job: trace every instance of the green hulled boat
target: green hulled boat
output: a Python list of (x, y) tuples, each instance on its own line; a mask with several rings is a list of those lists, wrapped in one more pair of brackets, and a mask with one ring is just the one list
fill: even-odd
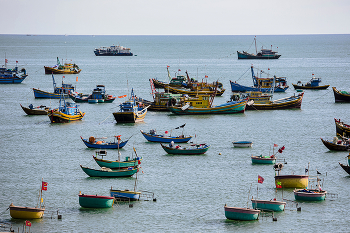
[(286, 203), (286, 202), (277, 201), (273, 200), (258, 200), (252, 199), (252, 205), (253, 209), (257, 209), (267, 211), (272, 211), (277, 212), (284, 211)]
[(89, 195), (81, 194), (80, 192), (79, 197), (79, 203), (81, 207), (90, 208), (109, 208), (113, 206), (114, 201), (114, 197), (108, 196)]
[(225, 212), (225, 216), (227, 219), (234, 220), (244, 220), (246, 221), (257, 220), (259, 216), (260, 212), (260, 210), (251, 209), (247, 208), (231, 207), (227, 207), (226, 205), (224, 206)]

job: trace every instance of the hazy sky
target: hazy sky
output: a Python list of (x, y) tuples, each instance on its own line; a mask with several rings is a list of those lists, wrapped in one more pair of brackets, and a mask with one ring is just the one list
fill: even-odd
[(93, 1), (83, 0), (0, 0), (0, 4), (2, 11), (0, 15), (0, 34), (17, 34), (92, 35), (265, 35), (288, 34), (350, 34), (350, 0), (97, 0)]

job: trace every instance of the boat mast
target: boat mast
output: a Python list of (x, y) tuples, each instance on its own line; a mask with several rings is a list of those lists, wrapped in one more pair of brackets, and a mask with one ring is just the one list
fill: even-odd
[(254, 39), (255, 43), (256, 54), (257, 56), (257, 50), (256, 39), (256, 35)]

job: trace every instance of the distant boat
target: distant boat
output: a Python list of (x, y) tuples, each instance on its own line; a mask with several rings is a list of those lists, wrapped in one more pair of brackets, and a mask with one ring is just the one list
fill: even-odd
[(251, 66), (252, 77), (253, 81), (253, 86), (245, 86), (237, 83), (236, 81), (234, 82), (230, 80), (231, 88), (232, 92), (244, 92), (251, 91), (272, 92), (285, 92), (288, 88), (289, 87), (287, 84), (286, 77), (276, 77), (275, 75), (272, 77), (263, 78), (262, 79), (261, 74), (267, 72), (261, 71), (260, 72), (260, 77), (256, 76), (255, 77), (253, 66)]
[(106, 47), (95, 48), (94, 53), (97, 56), (133, 56), (133, 53), (129, 50), (131, 50), (130, 48), (126, 48), (122, 46), (116, 45), (118, 46), (112, 45), (114, 46)]
[(238, 59), (277, 59), (282, 55), (278, 55), (277, 52), (272, 50), (272, 46), (271, 44), (271, 49), (265, 49), (262, 47), (259, 53), (257, 50), (256, 39), (254, 36), (254, 38), (256, 54), (245, 52), (247, 51), (243, 51), (241, 52), (237, 51)]
[(81, 70), (78, 65), (77, 65), (74, 63), (64, 63), (64, 65), (61, 65), (61, 64), (58, 57), (57, 58), (57, 63), (56, 65), (51, 67), (45, 66), (44, 65), (45, 73), (46, 74), (77, 74), (81, 72)]
[(119, 123), (134, 123), (144, 121), (147, 111), (147, 107), (140, 105), (142, 104), (137, 105), (136, 100), (134, 93), (132, 88), (130, 99), (126, 101), (119, 105), (120, 109), (118, 112), (113, 112), (114, 117), (118, 124)]
[[(271, 156), (264, 156), (261, 154), (260, 156), (256, 156), (252, 155), (251, 158), (253, 164), (275, 164), (277, 159), (276, 156), (277, 153), (282, 153), (285, 148), (284, 146), (283, 146), (279, 148), (275, 154), (274, 150), (274, 146), (273, 148), (273, 152)], [(280, 164), (280, 165), (281, 166), (276, 168), (282, 169), (283, 165), (284, 164)]]
[[(148, 133), (144, 132), (141, 130), (140, 130), (142, 134), (148, 141), (155, 142), (169, 143), (172, 141), (175, 143), (185, 143), (191, 140), (192, 136), (185, 136), (182, 131), (182, 134), (178, 136), (171, 136), (171, 132), (169, 136), (167, 131), (164, 132), (166, 133), (161, 135), (156, 133), (156, 130), (150, 130), (150, 132)], [(174, 129), (184, 128), (185, 124), (182, 125)]]
[(248, 147), (252, 147), (253, 142), (249, 141), (234, 141), (232, 142), (234, 147), (244, 148)]
[(254, 102), (254, 99), (251, 104), (247, 104), (246, 110), (271, 110), (292, 109), (300, 109), (301, 107), (302, 102), (304, 93), (299, 93), (301, 94), (291, 96), (275, 100), (271, 100), (267, 99), (264, 101)]
[(272, 211), (277, 212), (284, 211), (286, 204), (286, 202), (284, 202), (273, 200), (261, 200), (251, 199), (252, 204), (252, 208), (264, 211)]
[(193, 144), (189, 146), (191, 147), (185, 146), (176, 146), (171, 143), (173, 145), (169, 146), (168, 146), (161, 144), (162, 148), (169, 154), (186, 155), (198, 155), (206, 153), (207, 151), (210, 147), (210, 145), (204, 144)]
[[(114, 141), (107, 142), (104, 140), (102, 139), (107, 139), (107, 137), (100, 138), (96, 138), (92, 136), (88, 139), (84, 139), (80, 136), (85, 145), (89, 148), (102, 149), (120, 149), (124, 147), (127, 144), (128, 140), (124, 141), (121, 141), (120, 136), (122, 135), (117, 135), (119, 136), (114, 136)], [(116, 138), (117, 140), (117, 141), (115, 140)], [(103, 140), (98, 140), (101, 139)]]
[[(120, 156), (120, 152), (118, 152), (118, 159), (116, 160), (107, 160), (103, 159), (103, 157), (107, 155), (107, 151), (97, 151), (96, 154), (96, 156), (93, 156), (93, 158), (98, 165), (102, 168), (104, 167), (106, 168), (117, 169), (121, 169), (136, 168), (141, 164), (142, 158), (142, 157), (135, 156), (134, 158), (130, 158), (129, 156), (125, 157), (124, 161), (121, 160)], [(98, 155), (104, 155), (100, 158), (97, 158)], [(136, 153), (135, 147), (134, 149), (135, 153)], [(103, 154), (100, 153), (103, 152)]]
[(34, 88), (33, 87), (34, 97), (37, 98), (43, 98), (58, 99), (61, 97), (61, 93), (66, 97), (68, 97), (68, 93), (70, 92), (74, 92), (74, 86), (71, 84), (65, 84), (62, 78), (62, 86), (60, 87), (56, 87), (56, 83), (53, 74), (52, 75), (54, 92), (49, 92)]
[(81, 207), (88, 208), (109, 208), (113, 206), (114, 201), (114, 197), (107, 196), (91, 195), (81, 194), (80, 192), (79, 197), (79, 203)]
[(326, 197), (327, 191), (321, 189), (320, 182), (320, 180), (317, 176), (317, 184), (315, 189), (310, 189), (306, 188), (302, 189), (296, 189), (293, 191), (295, 199), (295, 200), (300, 201), (324, 201)]
[(55, 109), (48, 111), (48, 116), (52, 124), (53, 123), (69, 123), (67, 122), (82, 120), (85, 114), (78, 109), (78, 105), (73, 104), (75, 103), (66, 102), (62, 92), (61, 97), (59, 103), (59, 107)]
[(87, 167), (80, 165), (80, 166), (82, 169), (88, 176), (93, 177), (115, 178), (120, 177), (130, 177), (138, 172), (138, 168), (133, 168), (131, 167), (127, 169), (112, 170), (111, 168), (107, 168), (95, 169)]
[[(320, 85), (321, 81), (321, 78), (317, 78), (313, 77), (312, 78), (309, 82), (308, 81), (305, 85), (300, 82), (302, 81), (298, 81), (297, 85), (292, 83), (292, 84), (296, 90), (299, 89), (310, 89), (315, 90), (326, 89), (331, 85)], [(312, 75), (314, 75), (313, 73)]]
[(113, 189), (113, 187), (111, 187), (110, 192), (111, 197), (115, 198), (116, 200), (127, 201), (136, 201), (140, 199), (140, 196), (142, 192), (134, 191), (126, 189), (124, 190)]
[(68, 93), (69, 97), (75, 102), (80, 103), (86, 102), (91, 103), (111, 103), (117, 98), (114, 96), (106, 94), (104, 85), (97, 85), (95, 89), (94, 88), (92, 94), (85, 94), (74, 92), (72, 92)]
[[(5, 57), (5, 67), (0, 67), (0, 84), (18, 84), (20, 83), (28, 76), (25, 69), (23, 67), (19, 72), (18, 69), (18, 61), (16, 61), (16, 65), (14, 69), (8, 69), (7, 66), (8, 61)], [(19, 76), (19, 73), (23, 73), (23, 74)]]
[(350, 147), (349, 142), (348, 140), (340, 140), (336, 137), (334, 137), (333, 141), (331, 141), (320, 138), (323, 143), (329, 150), (340, 151), (348, 151)]
[(350, 102), (350, 93), (346, 91), (342, 91), (338, 90), (334, 87), (332, 87), (333, 89), (335, 100), (335, 102)]
[(257, 220), (260, 214), (260, 210), (253, 209), (247, 208), (233, 207), (229, 207), (225, 204), (224, 208), (225, 212), (225, 217), (230, 220), (242, 220), (246, 221)]
[(27, 107), (25, 107), (20, 104), (20, 105), (24, 112), (28, 115), (47, 115), (47, 113), (50, 109), (51, 108), (42, 105), (37, 107), (34, 107), (33, 104), (31, 104)]
[(339, 119), (334, 118), (336, 127), (336, 133), (344, 137), (350, 138), (350, 125), (346, 124)]

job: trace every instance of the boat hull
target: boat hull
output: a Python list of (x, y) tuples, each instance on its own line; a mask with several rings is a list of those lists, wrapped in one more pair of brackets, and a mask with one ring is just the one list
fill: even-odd
[(140, 158), (127, 161), (119, 161), (105, 160), (97, 158), (94, 155), (93, 157), (94, 159), (97, 164), (101, 167), (105, 167), (113, 169), (127, 169), (130, 167), (136, 167), (140, 164), (142, 159)]
[(161, 143), (162, 148), (169, 154), (186, 155), (198, 155), (206, 153), (207, 151), (210, 147), (210, 145), (206, 145), (200, 148), (186, 148), (182, 149), (172, 148), (165, 146), (162, 144)]
[(235, 141), (234, 143), (233, 141), (233, 146), (239, 148), (245, 148), (252, 147), (253, 142), (245, 141)]
[(344, 170), (346, 172), (350, 175), (350, 166), (339, 163), (339, 164)]
[(282, 188), (306, 188), (308, 185), (308, 180), (309, 176), (307, 175), (276, 175), (275, 178), (275, 183), (277, 187), (278, 183), (280, 181)]
[(128, 140), (126, 141), (120, 142), (118, 145), (118, 142), (108, 142), (99, 144), (95, 143), (90, 143), (87, 139), (83, 139), (81, 136), (81, 138), (84, 143), (88, 148), (101, 149), (120, 149), (122, 148), (127, 144)]
[[(56, 99), (60, 99), (61, 94), (59, 93), (54, 93), (43, 91), (39, 89), (33, 88), (34, 96), (36, 98), (45, 98)], [(66, 94), (63, 95), (66, 97), (68, 97), (68, 95)]]
[(326, 147), (330, 150), (339, 151), (347, 151), (349, 149), (349, 145), (345, 145), (339, 144), (334, 143), (327, 140), (325, 140), (321, 138), (321, 140)]
[(44, 66), (45, 72), (45, 74), (79, 74), (81, 71), (81, 69), (77, 70), (63, 69), (58, 69), (50, 67), (48, 67)]
[(26, 107), (23, 107), (21, 104), (21, 107), (26, 114), (29, 115), (47, 115), (47, 111), (43, 109), (35, 108), (31, 109)]
[(245, 99), (244, 101), (232, 102), (227, 103), (209, 108), (200, 108), (190, 107), (184, 110), (183, 111), (181, 107), (169, 107), (169, 110), (173, 113), (177, 115), (193, 115), (214, 114), (227, 114), (244, 113), (246, 106), (247, 102)]
[(110, 192), (111, 197), (113, 197), (118, 200), (125, 201), (136, 201), (140, 199), (140, 196), (141, 192), (132, 191), (128, 190), (115, 190), (111, 189)]
[(302, 102), (304, 93), (302, 93), (297, 96), (293, 96), (285, 98), (279, 99), (280, 100), (271, 101), (271, 103), (265, 103), (267, 104), (261, 103), (254, 103), (251, 105), (247, 105), (246, 110), (272, 110), (291, 109), (300, 109), (301, 107)]
[(138, 172), (138, 168), (127, 169), (115, 170), (98, 170), (86, 167), (83, 167), (81, 164), (80, 166), (82, 169), (88, 176), (93, 177), (111, 178), (126, 177), (130, 177), (136, 173)]
[(15, 219), (39, 219), (43, 217), (45, 209), (43, 208), (37, 208), (23, 207), (10, 205), (10, 216)]
[(170, 143), (172, 140), (175, 143), (185, 143), (191, 140), (192, 136), (186, 137), (165, 137), (162, 135), (153, 135), (146, 133), (142, 131), (141, 132), (142, 134), (148, 141), (153, 142)]
[(350, 94), (343, 93), (335, 88), (336, 87), (332, 87), (333, 89), (334, 96), (335, 98), (335, 102), (350, 102)]
[(52, 124), (53, 123), (69, 123), (67, 122), (82, 120), (83, 116), (84, 118), (85, 113), (80, 112), (80, 114), (76, 115), (68, 115), (58, 111), (54, 111), (52, 110), (48, 112), (48, 116)]
[[(251, 86), (251, 87), (241, 85), (237, 83), (230, 81), (231, 87), (232, 92), (246, 92), (250, 91), (254, 92), (259, 91), (266, 93), (264, 92), (272, 92), (273, 87), (269, 88), (263, 88), (255, 87)], [(280, 87), (278, 86), (274, 88), (273, 92), (285, 92), (288, 88), (288, 86), (282, 86)]]
[[(186, 94), (190, 96), (205, 95), (213, 95), (215, 91), (216, 90), (189, 90), (185, 88), (178, 88), (172, 87), (168, 85), (167, 85), (163, 87), (164, 89), (165, 90), (175, 94)], [(221, 89), (216, 91), (216, 96), (222, 96), (225, 91), (225, 89)]]
[(294, 193), (295, 200), (302, 201), (324, 201), (326, 196), (327, 191), (313, 192), (316, 190), (307, 190), (312, 192), (303, 192), (302, 189), (298, 189), (300, 190), (295, 190), (293, 191)]
[(113, 115), (117, 123), (135, 123), (144, 121), (147, 111), (147, 109), (144, 109), (146, 110), (139, 113), (140, 114), (136, 114), (133, 112), (114, 112)]
[(228, 207), (226, 206), (224, 207), (225, 211), (225, 216), (227, 219), (234, 220), (239, 220), (248, 221), (257, 220), (259, 216), (260, 212), (260, 210), (250, 209), (246, 208), (232, 207)]
[(23, 82), (26, 77), (21, 77), (15, 76), (17, 77), (0, 77), (0, 84), (18, 84)]
[(263, 200), (256, 200), (252, 199), (252, 207), (253, 209), (257, 209), (266, 211), (270, 211), (279, 212), (284, 211), (286, 204), (286, 202), (275, 201)]
[(327, 89), (330, 85), (314, 86), (302, 86), (295, 84), (292, 83), (293, 87), (296, 89), (301, 89), (316, 90), (320, 90)]
[(113, 206), (114, 202), (114, 198), (109, 196), (105, 196), (89, 195), (80, 194), (79, 197), (79, 203), (81, 207), (88, 208), (109, 208)]
[(278, 59), (281, 55), (276, 54), (272, 54), (266, 55), (268, 54), (260, 55), (261, 56), (248, 53), (244, 53), (237, 51), (238, 59)]
[(255, 164), (275, 164), (276, 162), (276, 157), (270, 158), (269, 156), (268, 158), (257, 156), (251, 156), (252, 163)]
[(340, 119), (334, 119), (335, 121), (336, 129), (336, 133), (344, 137), (348, 137), (349, 139), (350, 135), (350, 126), (340, 121)]

